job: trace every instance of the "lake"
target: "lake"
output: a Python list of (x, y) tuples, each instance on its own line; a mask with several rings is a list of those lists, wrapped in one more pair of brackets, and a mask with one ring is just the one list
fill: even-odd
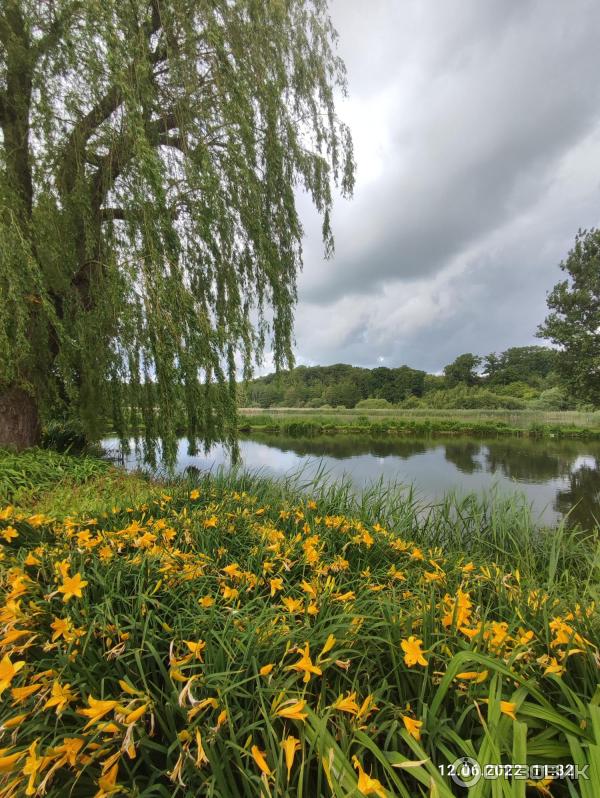
[[(338, 434), (309, 437), (293, 437), (282, 435), (253, 434), (240, 439), (242, 467), (253, 471), (260, 470), (268, 476), (281, 476), (302, 470), (305, 478), (324, 468), (332, 480), (346, 477), (359, 490), (379, 480), (414, 487), (417, 497), (424, 503), (435, 502), (448, 492), (481, 494), (494, 490), (503, 494), (518, 492), (525, 496), (539, 522), (548, 525), (557, 524), (567, 513), (570, 522), (589, 528), (600, 522), (600, 441), (542, 440), (511, 438), (482, 440), (470, 438), (408, 438)], [(189, 465), (204, 470), (230, 465), (224, 446), (215, 445), (207, 455), (190, 456), (186, 439), (179, 441), (176, 471), (182, 473)], [(141, 454), (133, 449), (125, 459), (125, 466), (130, 469), (141, 466)], [(117, 439), (106, 439), (105, 447), (117, 447)]]

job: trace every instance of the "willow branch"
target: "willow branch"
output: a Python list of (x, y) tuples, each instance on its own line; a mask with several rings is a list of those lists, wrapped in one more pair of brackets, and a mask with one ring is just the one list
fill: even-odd
[[(113, 85), (88, 113), (76, 123), (65, 146), (61, 169), (62, 183), (67, 190), (72, 190), (74, 183), (74, 177), (79, 164), (85, 160), (89, 162), (89, 158), (85, 156), (85, 148), (90, 138), (99, 126), (104, 122), (116, 111), (123, 101), (123, 92), (119, 86)], [(146, 29), (146, 34), (148, 38), (159, 31), (161, 27), (160, 9), (158, 0), (152, 0), (152, 11), (151, 20)], [(133, 72), (133, 63), (130, 68)]]
[(111, 208), (103, 208), (100, 210), (101, 222), (119, 220), (123, 221), (127, 218), (125, 210), (121, 208), (109, 207)]
[(33, 50), (36, 59), (50, 50), (59, 43), (76, 12), (83, 6), (81, 0), (77, 0), (66, 8), (62, 14), (54, 18), (48, 30), (42, 38), (35, 43)]

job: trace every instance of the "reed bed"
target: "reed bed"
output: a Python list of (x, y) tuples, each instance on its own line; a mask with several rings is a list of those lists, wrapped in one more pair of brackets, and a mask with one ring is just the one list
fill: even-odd
[(568, 413), (553, 415), (566, 417), (552, 421), (552, 416), (526, 414), (522, 415), (500, 411), (494, 415), (477, 412), (472, 414), (451, 412), (437, 414), (417, 415), (412, 412), (391, 414), (383, 410), (380, 415), (367, 414), (354, 411), (314, 414), (291, 411), (287, 413), (274, 413), (271, 409), (268, 413), (253, 413), (241, 415), (239, 425), (240, 432), (264, 432), (306, 436), (328, 434), (356, 434), (398, 436), (464, 435), (482, 437), (509, 437), (599, 440), (600, 436), (600, 418), (596, 413), (588, 414), (589, 420), (583, 417), (587, 414), (571, 413), (571, 420)]

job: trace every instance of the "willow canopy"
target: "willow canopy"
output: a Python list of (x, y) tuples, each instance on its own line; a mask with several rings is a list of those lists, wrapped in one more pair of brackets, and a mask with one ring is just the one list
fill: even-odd
[(297, 272), (301, 265), (302, 229), (296, 206), (297, 192), (307, 191), (322, 216), (325, 253), (331, 252), (330, 212), (334, 185), (346, 196), (353, 190), (353, 160), (350, 134), (335, 114), (334, 98), (345, 91), (345, 67), (335, 52), (335, 36), (325, 0), (3, 0), (0, 21), (0, 446), (34, 444), (43, 415), (55, 407), (75, 408), (90, 436), (97, 435), (108, 411), (122, 435), (131, 423), (142, 423), (149, 443), (163, 438), (167, 460), (171, 456), (179, 419), (193, 441), (235, 440), (235, 379), (240, 368), (248, 373), (266, 345), (272, 349), (277, 367), (290, 363)]

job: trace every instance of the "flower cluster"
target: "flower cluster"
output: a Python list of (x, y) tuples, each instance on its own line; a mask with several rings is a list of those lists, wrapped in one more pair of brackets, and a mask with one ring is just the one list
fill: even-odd
[[(256, 794), (272, 794), (273, 784), (287, 790), (301, 774), (308, 795), (312, 783), (332, 784), (337, 779), (363, 795), (393, 796), (395, 779), (414, 785), (413, 776), (435, 752), (428, 739), (459, 720), (469, 739), (484, 738), (486, 711), (510, 723), (519, 720), (523, 697), (514, 686), (575, 691), (585, 698), (589, 674), (597, 668), (594, 606), (564, 606), (552, 594), (491, 562), (477, 562), (412, 539), (409, 532), (330, 513), (313, 500), (274, 507), (245, 492), (209, 488), (158, 494), (152, 501), (135, 507), (113, 508), (95, 518), (67, 517), (60, 520), (7, 507), (0, 511), (1, 604), (0, 611), (0, 798), (22, 795), (66, 795), (75, 783), (80, 794), (103, 796), (167, 783), (173, 794), (212, 789), (220, 794), (243, 794), (237, 780), (256, 782)], [(424, 758), (390, 776), (373, 752), (379, 749), (404, 761), (416, 753)]]

